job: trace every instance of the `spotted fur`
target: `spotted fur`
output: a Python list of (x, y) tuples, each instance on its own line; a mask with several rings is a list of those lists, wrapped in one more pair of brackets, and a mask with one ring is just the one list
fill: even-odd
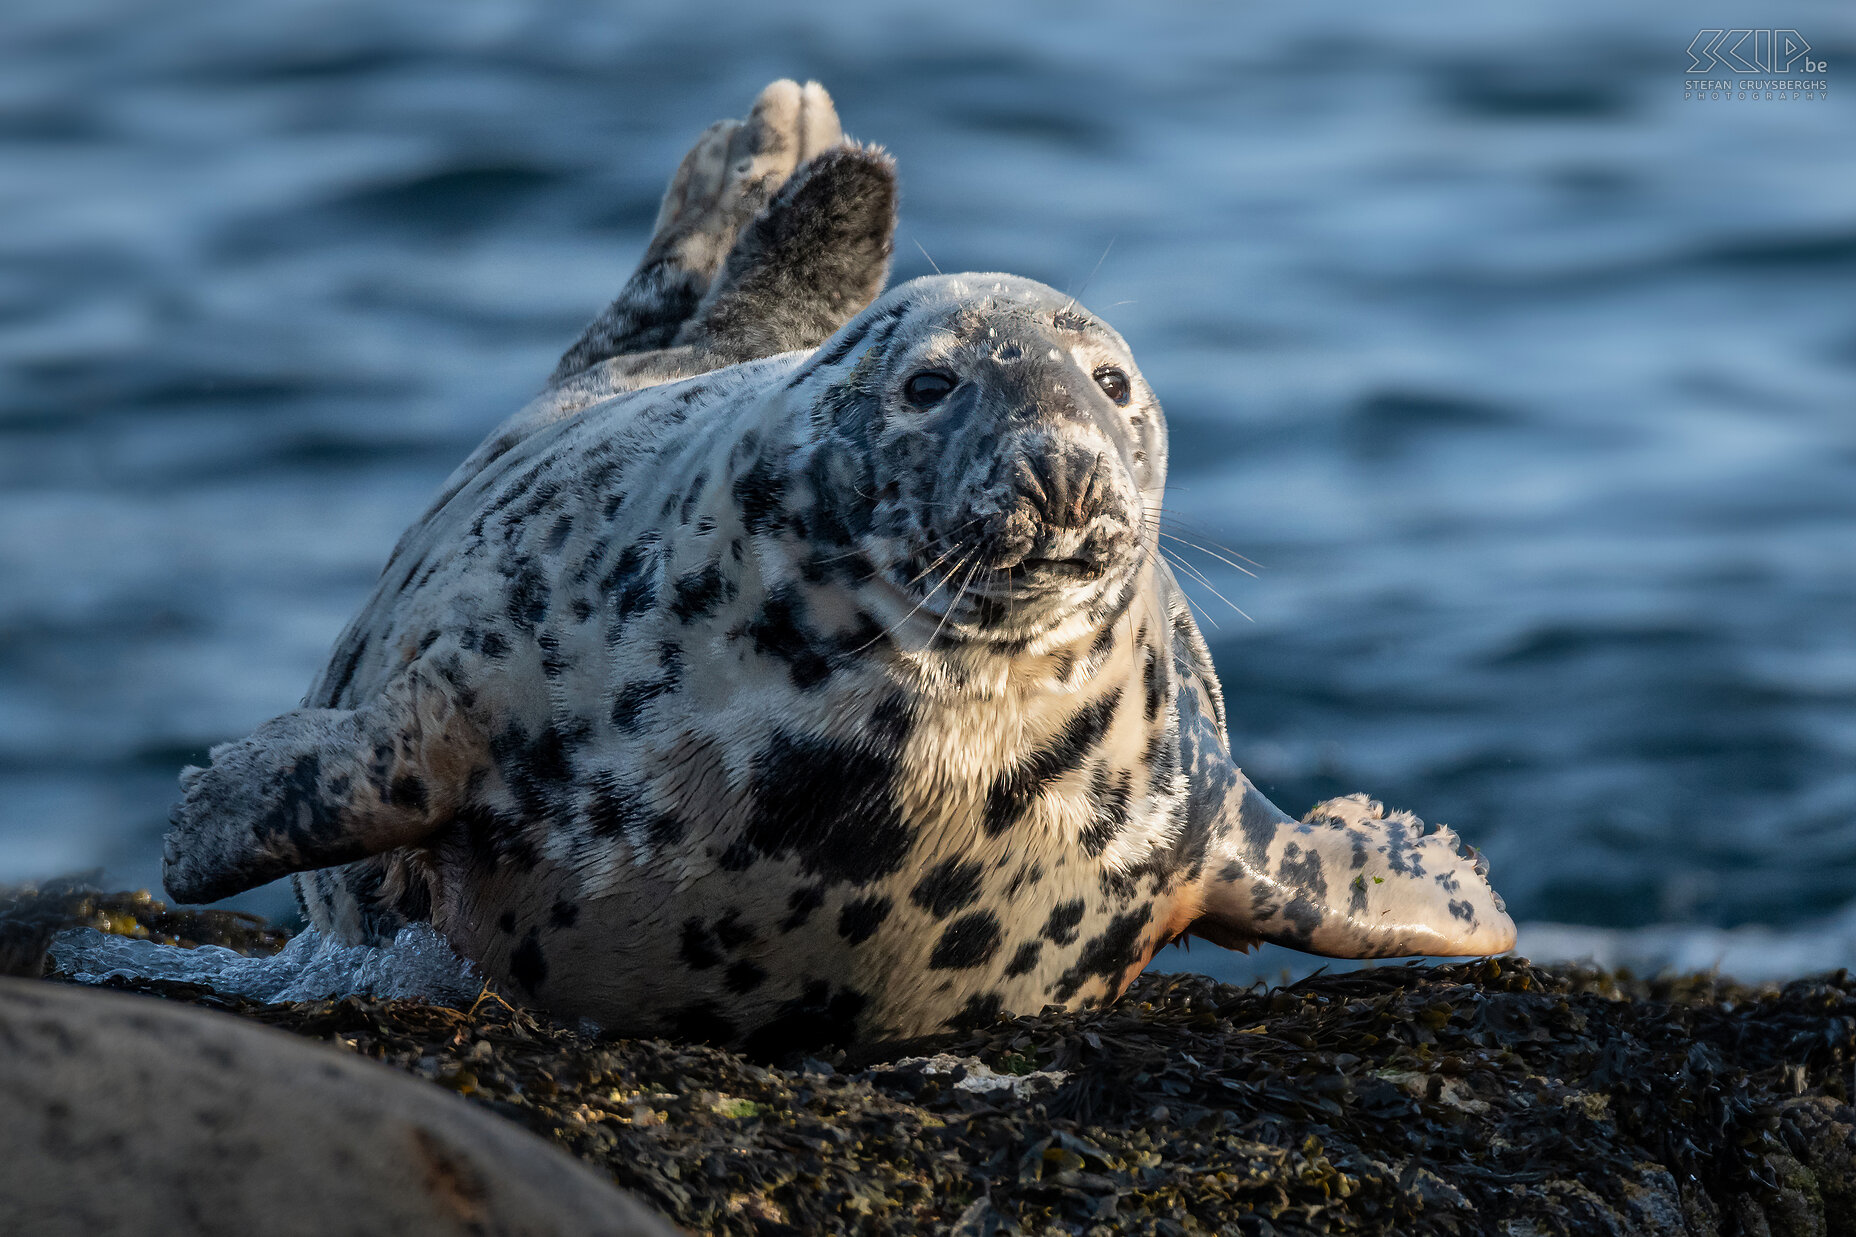
[[(626, 1031), (704, 1038), (763, 1052), (937, 1031), (1058, 1004), (1087, 1007), (1114, 999), (1160, 946), (1188, 931), (1241, 948), (1263, 938), (1334, 954), (1469, 953), (1507, 948), (1513, 930), (1478, 866), (1450, 838), (1359, 798), (1329, 802), (1298, 823), (1269, 805), (1230, 760), (1221, 693), (1203, 642), (1154, 541), (1168, 453), (1162, 411), (1120, 335), (1071, 299), (1005, 274), (915, 279), (862, 308), (882, 282), (894, 212), (893, 169), (880, 153), (838, 143), (812, 92), (781, 83), (742, 129), (711, 130), (683, 166), (642, 272), (557, 368), (549, 392), (480, 447), (397, 547), (372, 598), (343, 636), (309, 702), (189, 772), (167, 846), (167, 885), (182, 900), (215, 897), (294, 871), (305, 910), (323, 930), (363, 940), (425, 918), (522, 997)], [(827, 149), (765, 172), (764, 160), (823, 134)], [(923, 402), (912, 379), (942, 374), (944, 395)], [(745, 152), (714, 170), (718, 142)]]

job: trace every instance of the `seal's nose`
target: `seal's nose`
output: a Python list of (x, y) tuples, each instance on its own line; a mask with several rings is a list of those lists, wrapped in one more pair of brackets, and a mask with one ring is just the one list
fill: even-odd
[(1099, 452), (1074, 444), (1065, 444), (1048, 451), (1030, 454), (1019, 464), (1016, 480), (1019, 493), (1028, 500), (1040, 521), (1050, 528), (1069, 529), (1084, 528), (1104, 511), (1110, 496), (1107, 462)]

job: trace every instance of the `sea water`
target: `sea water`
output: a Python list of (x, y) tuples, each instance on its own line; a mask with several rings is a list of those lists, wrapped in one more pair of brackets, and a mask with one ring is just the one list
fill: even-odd
[(178, 947), (82, 928), (61, 931), (51, 943), (52, 962), (59, 972), (79, 983), (97, 983), (116, 978), (142, 978), (204, 985), (223, 993), (274, 1003), (356, 995), (388, 999), (417, 999), (444, 1004), (468, 1004), (483, 991), (483, 978), (475, 965), (459, 957), (441, 935), (424, 923), (402, 927), (391, 942), (382, 946), (347, 945), (327, 938), (311, 926), (295, 936), (274, 956), (246, 956), (219, 946)]
[[(1783, 16), (1831, 65), (1827, 98), (1685, 100), (1688, 45), (1708, 18), (1685, 0), (1192, 6), (1160, 15), (1112, 4), (1014, 7), (974, 2), (671, 5), (198, 0), (148, 16), (134, 0), (10, 0), (0, 7), (0, 885), (103, 866), (107, 886), (158, 888), (159, 841), (180, 767), (299, 702), (405, 526), (486, 431), (523, 403), (640, 255), (665, 180), (696, 133), (782, 74), (823, 80), (852, 132), (897, 154), (904, 191), (895, 278), (941, 269), (1013, 270), (1074, 292), (1123, 332), (1166, 408), (1172, 437), (1167, 529), (1224, 680), (1238, 761), (1289, 812), (1355, 790), (1452, 826), (1489, 856), (1492, 878), (1537, 946), (1812, 968), (1850, 957), (1842, 918), (1856, 897), (1856, 129), (1856, 8), (1797, 2)], [(1162, 955), (1205, 970), (1255, 961), (1198, 947)], [(273, 885), (235, 904), (289, 918), (288, 890)]]

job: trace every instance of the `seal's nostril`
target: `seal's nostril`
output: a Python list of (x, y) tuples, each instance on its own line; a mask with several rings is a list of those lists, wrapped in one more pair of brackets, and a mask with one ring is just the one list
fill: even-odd
[(1019, 493), (1029, 500), (1041, 522), (1055, 528), (1074, 529), (1087, 525), (1100, 511), (1106, 496), (1104, 459), (1098, 452), (1080, 447), (1065, 447), (1030, 455), (1024, 465), (1014, 469), (1014, 480)]

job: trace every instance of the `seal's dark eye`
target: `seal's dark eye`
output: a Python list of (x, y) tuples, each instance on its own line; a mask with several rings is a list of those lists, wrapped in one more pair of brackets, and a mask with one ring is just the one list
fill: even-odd
[(1105, 366), (1094, 372), (1095, 380), (1108, 397), (1119, 405), (1124, 405), (1130, 400), (1131, 388), (1127, 375), (1120, 369), (1112, 366)]
[(934, 370), (916, 374), (905, 383), (904, 394), (908, 402), (918, 407), (929, 407), (946, 398), (956, 385), (955, 379), (945, 371)]

